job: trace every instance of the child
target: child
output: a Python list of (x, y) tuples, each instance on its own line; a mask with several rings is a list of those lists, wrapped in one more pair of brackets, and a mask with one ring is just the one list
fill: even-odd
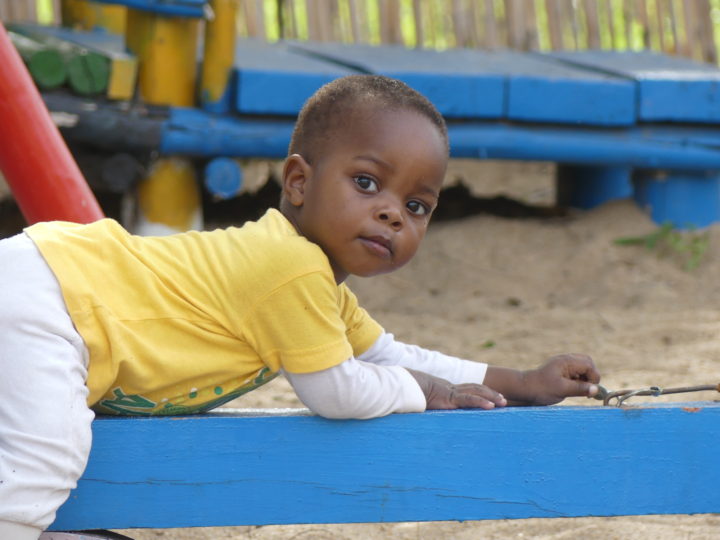
[(490, 409), (511, 404), (553, 404), (568, 396), (595, 395), (600, 376), (588, 356), (556, 355), (540, 369), (522, 372), (455, 358), (398, 342), (369, 317), (343, 282), (350, 275), (371, 276), (399, 269), (414, 256), (437, 202), (448, 158), (448, 140), (444, 120), (426, 99), (399, 81), (379, 76), (348, 76), (326, 85), (307, 101), (298, 119), (283, 172), (280, 211), (271, 209), (259, 221), (223, 230), (144, 238), (129, 235), (112, 219), (85, 225), (55, 222), (37, 224), (0, 243), (0, 494), (0, 539), (34, 539), (48, 526), (82, 473), (89, 453), (93, 412), (134, 415), (186, 414), (208, 410), (266, 383), (282, 370), (303, 402), (315, 413), (330, 418), (371, 418), (393, 413), (464, 407)]

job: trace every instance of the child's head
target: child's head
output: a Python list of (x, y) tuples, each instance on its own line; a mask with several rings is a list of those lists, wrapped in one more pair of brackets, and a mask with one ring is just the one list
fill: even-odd
[(447, 131), (442, 117), (427, 99), (400, 81), (380, 76), (359, 75), (338, 79), (320, 89), (303, 107), (293, 135), (283, 174), (283, 194), (280, 209), (301, 234), (321, 247), (329, 259), (338, 283), (351, 274), (367, 276), (393, 271), (410, 260), (424, 235), (432, 212), (436, 205), (448, 158)]
[(323, 86), (307, 100), (299, 114), (292, 136), (288, 154), (299, 154), (311, 165), (323, 151), (326, 145), (347, 130), (353, 129), (351, 120), (355, 114), (362, 113), (365, 106), (374, 111), (387, 110), (403, 110), (414, 111), (425, 117), (437, 127), (447, 146), (447, 130), (443, 117), (428, 99), (399, 80), (377, 75), (351, 75), (333, 81)]

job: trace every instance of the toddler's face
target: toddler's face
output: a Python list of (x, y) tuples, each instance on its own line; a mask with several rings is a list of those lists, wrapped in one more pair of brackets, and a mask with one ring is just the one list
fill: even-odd
[(427, 118), (413, 110), (359, 112), (348, 119), (347, 124), (311, 166), (297, 210), (295, 224), (302, 234), (322, 248), (330, 260), (337, 283), (343, 282), (348, 275), (369, 276), (390, 272), (402, 266), (412, 258), (425, 234), (431, 214), (437, 203), (447, 163), (446, 147), (438, 128)]

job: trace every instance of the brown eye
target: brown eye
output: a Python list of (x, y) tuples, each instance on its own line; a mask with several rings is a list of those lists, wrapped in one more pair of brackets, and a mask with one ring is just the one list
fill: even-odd
[(413, 200), (408, 202), (406, 206), (411, 213), (415, 215), (422, 216), (429, 214), (430, 208), (425, 204), (419, 201)]
[(375, 193), (379, 191), (377, 182), (373, 179), (364, 175), (360, 175), (353, 178), (353, 180), (358, 187), (363, 191), (370, 193)]

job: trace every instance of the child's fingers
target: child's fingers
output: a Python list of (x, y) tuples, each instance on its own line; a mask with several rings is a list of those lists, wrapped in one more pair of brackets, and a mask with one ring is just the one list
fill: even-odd
[(483, 385), (471, 384), (462, 384), (454, 387), (454, 391), (451, 400), (456, 407), (461, 408), (476, 408), (491, 409), (495, 407), (503, 407), (507, 405), (507, 402), (503, 396), (497, 392)]
[(566, 386), (566, 394), (568, 397), (573, 396), (581, 396), (594, 397), (599, 391), (599, 387), (595, 383), (576, 380), (569, 380)]

